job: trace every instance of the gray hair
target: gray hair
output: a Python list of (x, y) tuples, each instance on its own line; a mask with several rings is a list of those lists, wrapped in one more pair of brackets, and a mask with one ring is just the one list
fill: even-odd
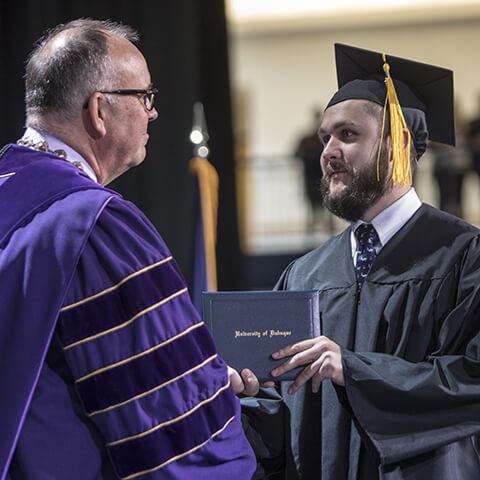
[[(108, 34), (116, 35), (134, 43), (138, 41), (138, 33), (131, 27), (108, 20), (103, 21), (84, 18), (60, 25), (46, 32), (44, 36), (37, 41), (29, 57), (26, 68), (25, 84), (26, 90), (25, 96), (27, 125), (42, 129), (47, 116), (54, 115), (56, 121), (72, 121), (88, 99), (95, 91), (114, 88), (114, 82), (117, 77), (115, 67), (109, 55)], [(51, 39), (63, 33), (61, 46), (52, 46)]]

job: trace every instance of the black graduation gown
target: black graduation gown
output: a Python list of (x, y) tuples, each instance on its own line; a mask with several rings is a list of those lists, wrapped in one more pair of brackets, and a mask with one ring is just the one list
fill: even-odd
[(479, 231), (467, 223), (423, 204), (410, 220), (402, 227), (379, 253), (361, 290), (357, 290), (351, 252), (350, 228), (288, 266), (277, 284), (277, 289), (318, 289), (320, 293), (320, 316), (322, 333), (337, 342), (342, 348), (345, 388), (334, 387), (331, 381), (324, 381), (318, 394), (312, 394), (310, 382), (292, 397), (286, 393), (289, 383), (281, 382), (278, 389), (264, 389), (258, 397), (242, 399), (246, 432), (260, 460), (261, 479), (274, 470), (281, 474), (269, 478), (340, 480), (373, 479), (397, 480), (430, 479), (443, 480), (480, 478), (480, 248)]

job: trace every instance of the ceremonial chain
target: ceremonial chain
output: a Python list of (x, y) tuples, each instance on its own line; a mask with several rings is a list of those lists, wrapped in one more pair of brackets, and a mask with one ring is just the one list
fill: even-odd
[(77, 161), (72, 161), (68, 159), (65, 150), (61, 149), (51, 150), (46, 140), (41, 141), (36, 143), (28, 137), (17, 140), (16, 144), (33, 149), (33, 150), (51, 153), (67, 161), (78, 168), (84, 171), (84, 168), (81, 162)]

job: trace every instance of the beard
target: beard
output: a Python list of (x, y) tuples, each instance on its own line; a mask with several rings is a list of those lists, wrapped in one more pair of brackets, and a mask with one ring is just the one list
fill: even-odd
[[(320, 182), (320, 189), (322, 196), (324, 206), (335, 215), (348, 221), (353, 222), (362, 218), (365, 212), (377, 202), (382, 196), (387, 188), (388, 180), (388, 164), (387, 153), (382, 149), (379, 161), (379, 179), (377, 179), (377, 162), (372, 162), (367, 164), (356, 170), (350, 165), (339, 162), (332, 161), (327, 168), (327, 172), (322, 178)], [(340, 169), (348, 172), (353, 180), (340, 191), (332, 195), (330, 190), (331, 174)]]

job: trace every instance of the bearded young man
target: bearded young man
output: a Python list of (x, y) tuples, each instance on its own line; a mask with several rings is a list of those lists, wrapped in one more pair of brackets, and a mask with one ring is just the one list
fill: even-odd
[[(324, 147), (320, 162), (323, 171), (322, 190), (328, 209), (351, 222), (350, 228), (288, 266), (275, 288), (285, 290), (319, 290), (321, 337), (305, 340), (273, 353), (273, 358), (287, 360), (271, 373), (275, 377), (298, 366), (306, 365), (294, 382), (279, 382), (275, 388), (263, 389), (257, 396), (243, 399), (244, 425), (259, 462), (256, 478), (341, 480), (468, 479), (480, 477), (480, 253), (479, 230), (457, 218), (421, 203), (409, 180), (408, 167), (425, 151), (428, 137), (449, 144), (454, 139), (452, 75), (450, 71), (389, 56), (383, 62), (380, 54), (337, 44), (336, 49), (340, 88), (325, 110), (319, 135)], [(259, 390), (254, 372), (243, 370), (241, 376), (231, 371), (236, 390), (252, 396)], [(388, 73), (389, 66), (406, 124), (402, 124), (389, 80), (372, 76), (383, 70)], [(390, 127), (384, 123), (383, 109), (391, 115)]]

